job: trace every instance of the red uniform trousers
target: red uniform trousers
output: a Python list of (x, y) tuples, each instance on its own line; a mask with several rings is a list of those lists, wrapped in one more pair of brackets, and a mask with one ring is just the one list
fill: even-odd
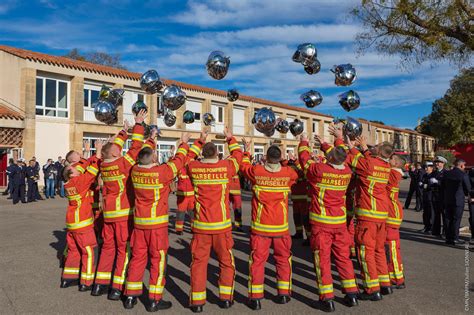
[(358, 294), (358, 289), (355, 278), (353, 264), (350, 258), (350, 236), (346, 227), (338, 228), (330, 228), (318, 225), (313, 225), (312, 230), (310, 243), (314, 258), (314, 263), (316, 274), (316, 279), (320, 300), (328, 300), (334, 298), (333, 281), (331, 271), (331, 254), (333, 255), (336, 267), (341, 280), (342, 292), (346, 294), (351, 293)]
[(311, 228), (309, 222), (309, 203), (305, 200), (292, 200), (293, 208), (293, 216), (295, 227), (296, 232), (299, 233), (303, 233), (303, 226), (309, 239), (309, 237), (311, 232)]
[(150, 259), (149, 300), (161, 300), (165, 284), (165, 275), (167, 251), (169, 246), (168, 239), (168, 229), (165, 227), (156, 229), (139, 229), (135, 228), (132, 233), (131, 241), (132, 255), (127, 274), (127, 278), (124, 292), (125, 296), (140, 296), (142, 293), (144, 272), (148, 261), (148, 256)]
[(237, 195), (231, 194), (229, 195), (230, 201), (231, 204), (232, 202), (232, 205), (234, 213), (234, 225), (238, 227), (241, 227), (242, 225), (242, 206), (241, 195)]
[(130, 225), (128, 221), (120, 221), (118, 222), (104, 222), (102, 233), (103, 243), (96, 275), (95, 283), (98, 284), (109, 285), (112, 277), (112, 272), (114, 261), (115, 259), (115, 266), (112, 287), (122, 291), (123, 289), (127, 267), (129, 260), (129, 255), (127, 247), (130, 234)]
[(374, 222), (363, 220), (358, 220), (355, 232), (355, 238), (358, 249), (359, 260), (361, 268), (361, 272), (365, 291), (369, 294), (380, 291), (380, 286), (390, 286), (390, 281), (388, 273), (387, 260), (385, 254), (386, 227), (384, 222)]
[(348, 215), (347, 218), (347, 228), (350, 238), (350, 251), (351, 257), (357, 257), (356, 249), (355, 244), (355, 228), (354, 217)]
[(218, 234), (206, 234), (194, 233), (191, 243), (191, 252), (192, 256), (191, 269), (191, 282), (190, 305), (204, 305), (206, 301), (206, 290), (208, 262), (211, 249), (213, 249), (219, 262), (220, 273), (219, 274), (219, 296), (221, 300), (233, 300), (235, 269), (234, 257), (232, 251), (234, 244), (231, 231)]
[(272, 237), (254, 234), (251, 234), (250, 240), (251, 250), (249, 258), (249, 291), (248, 296), (252, 299), (262, 299), (264, 296), (265, 265), (269, 256), (269, 250), (272, 245), (273, 247), (273, 255), (276, 265), (277, 283), (278, 295), (291, 295), (292, 264), (292, 259), (291, 248), (292, 242), (290, 234), (276, 237)]
[(79, 273), (80, 275), (80, 283), (89, 286), (94, 282), (95, 269), (94, 250), (97, 245), (95, 234), (92, 227), (82, 232), (67, 232), (66, 239), (68, 251), (63, 270), (62, 277), (64, 279), (79, 279)]
[(388, 268), (390, 280), (393, 285), (400, 285), (404, 283), (404, 276), (403, 265), (400, 248), (400, 236), (399, 229), (390, 227), (387, 226), (387, 235), (385, 245), (385, 247), (388, 259)]
[(184, 223), (186, 214), (188, 211), (192, 211), (194, 209), (194, 205), (195, 199), (194, 195), (188, 196), (182, 196), (178, 195), (177, 198), (177, 210), (175, 224), (175, 231), (178, 232), (182, 232), (184, 228)]

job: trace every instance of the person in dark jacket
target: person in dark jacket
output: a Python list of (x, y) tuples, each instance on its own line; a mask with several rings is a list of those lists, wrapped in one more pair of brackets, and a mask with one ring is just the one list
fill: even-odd
[(13, 204), (16, 204), (21, 201), (22, 203), (26, 203), (25, 195), (26, 189), (25, 185), (26, 171), (26, 167), (23, 162), (23, 160), (19, 159), (13, 173), (13, 195), (12, 193)]
[(416, 162), (415, 179), (416, 187), (415, 191), (416, 197), (416, 205), (415, 210), (418, 212), (422, 210), (423, 208), (423, 186), (422, 182), (423, 176), (425, 173), (425, 171), (420, 162)]
[(461, 159), (457, 159), (454, 163), (454, 168), (446, 173), (442, 182), (442, 189), (444, 193), (444, 201), (446, 212), (446, 223), (447, 227), (446, 232), (446, 244), (453, 245), (461, 243), (459, 240), (459, 230), (465, 203), (465, 197), (470, 193), (471, 187), (468, 175), (464, 172), (466, 162)]
[(411, 164), (410, 167), (409, 174), (410, 180), (410, 184), (408, 193), (407, 197), (405, 201), (404, 209), (409, 209), (409, 205), (410, 207), (412, 197), (416, 190), (416, 184), (417, 186), (415, 179), (415, 169), (416, 171), (415, 165)]
[(430, 160), (425, 163), (425, 173), (424, 173), (421, 181), (422, 185), (422, 191), (423, 217), (424, 230), (423, 232), (427, 234), (431, 232), (433, 219), (434, 215), (434, 208), (432, 196), (432, 187), (431, 180), (434, 176), (434, 171), (433, 173), (434, 165)]
[[(432, 189), (432, 196), (434, 215), (433, 219), (432, 234), (434, 236), (441, 237), (441, 235), (446, 235), (445, 209), (443, 200), (444, 194), (441, 189), (441, 184), (445, 174), (446, 174), (446, 170), (444, 167), (448, 161), (443, 157), (438, 155), (434, 161), (435, 165), (435, 169), (433, 173), (433, 176), (430, 180), (431, 185)], [(443, 226), (443, 228), (440, 227)]]
[(62, 158), (63, 157), (59, 156), (57, 161), (53, 163), (57, 171), (58, 175), (56, 176), (55, 183), (55, 193), (58, 195), (60, 195), (60, 190), (61, 186), (60, 183), (62, 175), (60, 177), (61, 171), (63, 168), (62, 162)]
[[(34, 167), (39, 179), (40, 170), (41, 172), (41, 167), (35, 156), (33, 156), (32, 159), (35, 163)], [(36, 196), (36, 200), (43, 200), (42, 196), (40, 194), (39, 188), (37, 187)], [(37, 180), (37, 184), (38, 185), (38, 182)]]
[(5, 193), (10, 196), (6, 198), (8, 199), (12, 199), (13, 191), (13, 178), (14, 170), (16, 169), (16, 165), (14, 160), (15, 159), (11, 158), (9, 160), (9, 165), (6, 170), (7, 175), (7, 179), (8, 183), (7, 184), (7, 188), (5, 192)]
[(474, 240), (474, 167), (472, 168), (471, 168), (468, 174), (469, 174), (470, 184), (471, 184), (471, 188), (469, 196), (469, 203), (468, 201), (469, 207), (469, 219), (471, 235), (471, 242), (473, 242)]
[(27, 202), (36, 202), (37, 200), (37, 193), (38, 187), (37, 182), (39, 178), (39, 175), (36, 170), (35, 165), (35, 161), (30, 159), (29, 164), (29, 165), (26, 169), (26, 176), (28, 189), (27, 194)]

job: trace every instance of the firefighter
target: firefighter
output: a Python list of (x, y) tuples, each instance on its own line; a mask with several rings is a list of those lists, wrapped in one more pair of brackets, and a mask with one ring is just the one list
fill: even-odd
[(162, 300), (162, 296), (165, 284), (165, 273), (167, 252), (169, 247), (168, 238), (168, 199), (170, 191), (170, 184), (178, 174), (178, 170), (182, 169), (186, 161), (188, 146), (189, 134), (182, 134), (181, 143), (174, 158), (161, 165), (157, 164), (156, 145), (154, 140), (158, 132), (154, 128), (147, 142), (138, 155), (138, 164), (132, 168), (131, 177), (135, 193), (134, 229), (131, 236), (132, 257), (129, 265), (124, 295), (125, 295), (124, 305), (125, 309), (132, 309), (137, 302), (137, 297), (142, 294), (143, 284), (143, 276), (148, 260), (149, 255), (150, 259), (149, 302), (146, 309), (150, 312), (167, 309), (172, 306), (171, 302)]
[(401, 289), (405, 288), (403, 265), (400, 248), (400, 236), (399, 229), (403, 219), (403, 208), (399, 200), (399, 185), (403, 175), (402, 167), (405, 165), (406, 161), (399, 155), (392, 155), (389, 162), (391, 167), (389, 180), (386, 188), (389, 195), (390, 201), (388, 216), (386, 224), (387, 235), (385, 245), (386, 251), (386, 255), (388, 259), (388, 268), (391, 284), (397, 289)]
[[(215, 252), (220, 265), (219, 282), (219, 289), (220, 307), (227, 309), (233, 305), (233, 299), (235, 270), (234, 257), (232, 251), (233, 245), (232, 228), (229, 205), (229, 188), (230, 179), (238, 172), (242, 157), (242, 150), (226, 127), (224, 132), (231, 154), (230, 158), (223, 160), (219, 160), (217, 147), (211, 142), (205, 143), (207, 131), (202, 133), (200, 139), (195, 141), (188, 153), (189, 162), (187, 166), (187, 172), (191, 179), (195, 193), (195, 204), (194, 217), (192, 225), (193, 236), (190, 247), (192, 255), (190, 305), (191, 310), (196, 313), (202, 312), (206, 299), (207, 268), (211, 249)], [(199, 155), (202, 147), (202, 157), (201, 161), (193, 160)]]
[(388, 214), (389, 199), (386, 189), (391, 169), (388, 161), (393, 151), (393, 146), (386, 141), (376, 146), (376, 156), (369, 151), (365, 137), (359, 137), (355, 140), (361, 145), (362, 153), (355, 148), (352, 141), (347, 141), (351, 149), (348, 162), (353, 167), (358, 177), (358, 183), (356, 195), (356, 213), (357, 225), (355, 229), (355, 239), (358, 250), (358, 255), (364, 287), (364, 292), (358, 298), (365, 300), (380, 301), (383, 295), (392, 293), (385, 252), (386, 229), (385, 224)]
[(355, 243), (355, 224), (354, 219), (356, 202), (355, 197), (357, 185), (357, 175), (353, 172), (352, 176), (347, 189), (346, 194), (346, 213), (347, 219), (346, 223), (347, 227), (350, 237), (350, 254), (351, 258), (357, 258)]
[(423, 193), (422, 192), (423, 199), (422, 197), (423, 213), (423, 221), (424, 227), (423, 232), (428, 235), (431, 232), (434, 215), (434, 206), (432, 192), (432, 178), (434, 178), (435, 174), (433, 171), (433, 164), (430, 160), (425, 163), (425, 171), (422, 177), (421, 181)]
[(240, 178), (238, 173), (232, 177), (230, 181), (230, 202), (232, 206), (234, 214), (234, 229), (240, 232), (243, 232), (242, 225), (242, 208), (241, 193)]
[(273, 145), (268, 148), (264, 165), (251, 165), (249, 157), (250, 142), (243, 139), (246, 152), (239, 171), (252, 183), (253, 194), (252, 201), (252, 215), (250, 243), (251, 251), (249, 258), (249, 269), (248, 306), (255, 311), (261, 309), (261, 300), (264, 296), (264, 287), (265, 265), (269, 255), (269, 249), (273, 246), (273, 256), (276, 262), (277, 285), (278, 293), (277, 303), (284, 304), (290, 302), (292, 270), (291, 259), (292, 259), (291, 248), (292, 240), (289, 234), (288, 219), (288, 199), (292, 185), (296, 182), (298, 175), (290, 166), (281, 166), (282, 152), (278, 146)]
[(76, 168), (70, 165), (64, 169), (65, 187), (67, 197), (69, 202), (66, 215), (66, 222), (67, 232), (66, 239), (68, 250), (68, 254), (64, 264), (60, 288), (66, 288), (77, 283), (80, 275), (80, 280), (79, 291), (90, 291), (94, 280), (95, 270), (95, 262), (94, 251), (97, 244), (93, 226), (94, 217), (92, 211), (89, 194), (90, 185), (95, 181), (99, 168), (98, 164), (101, 156), (102, 142), (96, 142), (97, 154), (90, 159), (84, 173), (79, 172)]
[[(103, 242), (92, 295), (99, 296), (107, 292), (111, 281), (112, 280), (112, 288), (108, 295), (108, 299), (113, 300), (120, 300), (125, 280), (126, 269), (128, 264), (129, 258), (127, 244), (129, 240), (131, 225), (133, 201), (131, 197), (134, 189), (128, 189), (127, 184), (131, 168), (135, 163), (137, 156), (143, 145), (143, 140), (144, 128), (141, 124), (144, 120), (146, 116), (146, 111), (142, 110), (135, 117), (135, 123), (132, 133), (132, 145), (126, 154), (122, 157), (121, 146), (115, 144), (118, 142), (123, 142), (127, 139), (117, 137), (113, 143), (107, 143), (103, 148), (103, 160), (101, 164), (100, 169), (105, 191), (103, 212), (104, 222), (102, 233)], [(114, 274), (112, 279), (112, 271), (114, 268)], [(115, 268), (112, 267), (115, 260)]]
[(298, 149), (300, 163), (304, 166), (304, 170), (310, 184), (309, 193), (311, 197), (310, 212), (310, 222), (312, 227), (311, 244), (316, 272), (316, 279), (321, 307), (325, 312), (335, 312), (333, 284), (331, 272), (331, 254), (333, 255), (336, 266), (341, 279), (342, 290), (345, 295), (344, 301), (350, 307), (358, 305), (357, 297), (358, 291), (352, 262), (350, 258), (350, 236), (346, 226), (347, 222), (344, 197), (352, 176), (352, 170), (345, 163), (347, 156), (347, 149), (342, 139), (342, 132), (336, 133), (335, 147), (328, 145), (319, 136), (315, 136), (315, 140), (321, 144), (321, 149), (326, 153), (327, 163), (317, 163), (310, 159), (311, 152), (308, 146), (308, 139), (305, 135), (301, 137), (301, 141)]
[(37, 200), (38, 187), (37, 182), (39, 179), (39, 172), (38, 174), (35, 168), (35, 161), (30, 159), (29, 164), (29, 165), (26, 169), (26, 175), (28, 188), (27, 193), (27, 202), (36, 202)]
[(177, 210), (175, 224), (175, 231), (177, 235), (183, 235), (184, 223), (186, 215), (187, 213), (190, 218), (192, 216), (192, 212), (194, 209), (194, 189), (191, 181), (184, 166), (179, 171), (178, 178), (178, 182), (176, 194), (177, 196)]
[[(445, 221), (445, 211), (443, 195), (445, 194), (441, 190), (441, 184), (445, 174), (446, 174), (446, 169), (444, 168), (447, 162), (445, 158), (441, 156), (437, 156), (434, 161), (435, 166), (434, 175), (430, 181), (432, 188), (432, 195), (434, 212), (433, 225), (431, 231), (433, 236), (441, 237), (441, 235), (445, 235), (446, 230)], [(440, 227), (443, 226), (443, 228)]]

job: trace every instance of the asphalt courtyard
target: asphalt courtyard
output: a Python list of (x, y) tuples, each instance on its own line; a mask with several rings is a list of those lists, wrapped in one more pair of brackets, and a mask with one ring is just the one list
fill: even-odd
[[(87, 293), (78, 292), (76, 287), (59, 289), (60, 271), (58, 256), (65, 246), (64, 222), (66, 201), (62, 199), (47, 200), (34, 203), (13, 205), (2, 196), (0, 202), (0, 314), (90, 314), (121, 313), (127, 314), (146, 313), (144, 305), (146, 298), (142, 299), (133, 310), (124, 310), (121, 302), (108, 301), (105, 297), (94, 297)], [(400, 290), (378, 302), (361, 301), (359, 307), (349, 308), (342, 305), (339, 281), (335, 279), (336, 311), (340, 313), (401, 314), (448, 314), (473, 313), (474, 308), (473, 299), (474, 260), (472, 250), (464, 245), (453, 247), (445, 246), (444, 241), (422, 233), (421, 214), (408, 209), (401, 229), (402, 249), (407, 288)], [(293, 243), (293, 293), (291, 302), (286, 305), (276, 304), (273, 300), (276, 294), (274, 265), (271, 258), (266, 266), (265, 297), (260, 314), (297, 314), (322, 313), (314, 306), (317, 299), (310, 248), (301, 246), (301, 240)], [(170, 310), (159, 311), (168, 314), (192, 313), (187, 307), (190, 277), (189, 267), (190, 259), (189, 245), (191, 237), (188, 224), (184, 236), (178, 238), (170, 224), (170, 245), (164, 298), (172, 301), (173, 306)], [(218, 307), (217, 288), (218, 270), (215, 259), (211, 259), (208, 270), (207, 303), (203, 312), (234, 314), (255, 313), (246, 307), (249, 237), (247, 233), (234, 233), (235, 246), (234, 251), (237, 270), (235, 290), (235, 304), (230, 310), (222, 310)], [(244, 223), (248, 232), (250, 202), (247, 196), (244, 202)], [(408, 181), (403, 181), (401, 197), (405, 197)], [(170, 198), (171, 209), (175, 209), (175, 196)], [(467, 210), (463, 219), (462, 226), (467, 226)], [(149, 282), (145, 273), (145, 283)]]

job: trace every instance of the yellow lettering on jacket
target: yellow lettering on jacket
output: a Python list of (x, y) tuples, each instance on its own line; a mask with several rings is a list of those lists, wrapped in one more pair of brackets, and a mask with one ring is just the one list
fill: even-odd
[(191, 168), (191, 172), (194, 173), (212, 173), (227, 172), (227, 167), (217, 167), (215, 168)]
[(321, 184), (323, 184), (335, 186), (346, 186), (350, 183), (351, 174), (341, 174), (327, 173), (323, 173), (322, 175)]
[(376, 166), (378, 165), (374, 166), (374, 170), (382, 172), (389, 172), (392, 170), (389, 168), (384, 167), (380, 166)]
[(372, 174), (372, 176), (385, 179), (389, 179), (389, 173), (381, 172), (374, 171)]
[[(192, 179), (197, 180), (210, 180), (223, 179), (227, 179), (228, 177), (227, 171), (226, 173), (192, 173)], [(223, 169), (227, 170), (226, 168)]]
[(101, 174), (101, 176), (104, 178), (111, 177), (120, 176), (121, 174), (119, 170), (103, 171), (102, 169)]
[(101, 167), (101, 171), (104, 172), (102, 171), (107, 171), (118, 170), (119, 169), (118, 165), (110, 165), (112, 166)]
[(77, 187), (71, 187), (67, 188), (66, 186), (66, 192), (68, 196), (70, 196), (77, 195), (78, 193), (77, 189), (75, 188)]
[(256, 185), (263, 186), (282, 187), (287, 187), (289, 183), (290, 179), (290, 177), (280, 177), (276, 178), (267, 176), (257, 176), (255, 177), (256, 181)]

